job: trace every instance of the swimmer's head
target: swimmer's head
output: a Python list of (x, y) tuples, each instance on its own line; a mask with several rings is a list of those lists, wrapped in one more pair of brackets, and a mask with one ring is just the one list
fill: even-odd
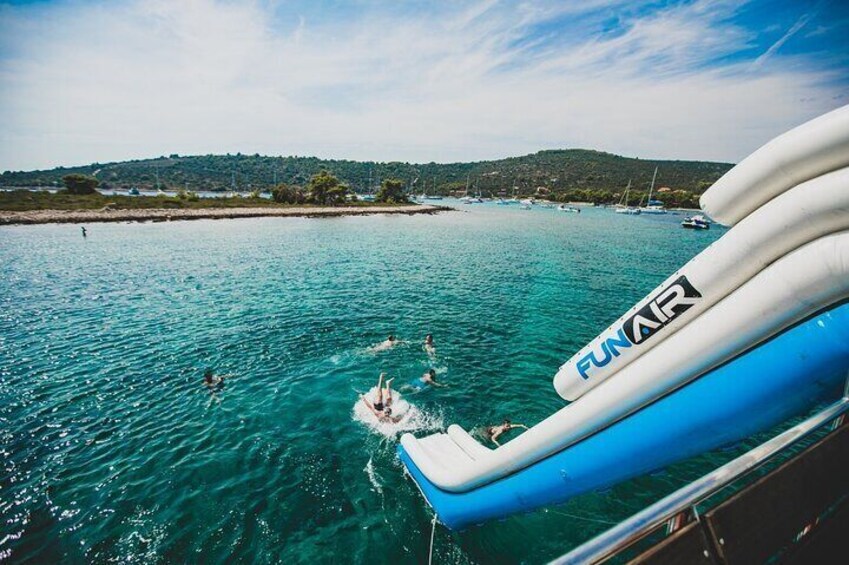
[(428, 370), (428, 373), (433, 380), (436, 380), (436, 371), (432, 368)]
[(384, 414), (387, 416), (391, 416), (392, 412), (392, 409), (389, 407), (385, 407), (384, 410)]
[(213, 371), (210, 369), (206, 369), (204, 373), (204, 378), (206, 382), (212, 382), (213, 376)]
[(511, 420), (506, 418), (505, 417), (503, 424), (505, 425), (509, 425), (511, 424)]
[(433, 341), (433, 337), (432, 334), (427, 334), (426, 337), (426, 342), (430, 343), (431, 342)]
[(395, 339), (396, 339), (394, 335), (389, 335), (388, 337), (388, 341), (395, 341)]

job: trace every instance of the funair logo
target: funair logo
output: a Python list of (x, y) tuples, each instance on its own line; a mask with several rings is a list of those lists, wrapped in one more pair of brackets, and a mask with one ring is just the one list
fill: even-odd
[(599, 352), (591, 351), (576, 363), (577, 369), (583, 379), (589, 379), (588, 371), (593, 367), (604, 367), (621, 354), (621, 350), (644, 343), (673, 320), (693, 306), (702, 296), (690, 283), (685, 276), (681, 276), (662, 291), (646, 305), (625, 321), (614, 335), (606, 338), (601, 343)]

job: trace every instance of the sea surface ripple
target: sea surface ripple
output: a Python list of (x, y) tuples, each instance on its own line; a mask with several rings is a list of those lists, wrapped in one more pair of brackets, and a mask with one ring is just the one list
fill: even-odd
[[(482, 205), (433, 216), (387, 216), (311, 219), (299, 218), (90, 225), (85, 240), (74, 225), (0, 227), (0, 562), (270, 563), (364, 562), (375, 563), (427, 561), (431, 513), (397, 461), (395, 436), (376, 433), (356, 418), (357, 395), (373, 386), (380, 371), (389, 373), (400, 387), (433, 367), (447, 387), (404, 394), (422, 415), (415, 426), (422, 433), (458, 423), (472, 430), (508, 417), (531, 426), (562, 406), (550, 382), (559, 365), (663, 279), (723, 233), (722, 228), (696, 233), (679, 229), (680, 216), (632, 217), (590, 208), (581, 214)], [(435, 563), (536, 563), (555, 557), (706, 470), (726, 454), (708, 454), (657, 475), (635, 479), (606, 492), (587, 494), (564, 505), (455, 533), (436, 531)], [(213, 396), (200, 382), (205, 369), (234, 376)], [(367, 351), (391, 333), (408, 342), (385, 352)], [(428, 357), (420, 346), (426, 332), (435, 335), (437, 355)]]

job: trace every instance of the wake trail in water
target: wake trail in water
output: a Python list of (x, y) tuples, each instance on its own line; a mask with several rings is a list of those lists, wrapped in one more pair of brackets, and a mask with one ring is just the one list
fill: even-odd
[(370, 457), (364, 469), (368, 477), (370, 482), (378, 494), (382, 494), (383, 492), (381, 483), (379, 481), (379, 474), (378, 476), (374, 469), (373, 459)]

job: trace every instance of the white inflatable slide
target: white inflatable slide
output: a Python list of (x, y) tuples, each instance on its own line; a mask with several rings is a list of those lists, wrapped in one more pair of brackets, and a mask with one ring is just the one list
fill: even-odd
[(849, 105), (808, 122), (766, 144), (726, 174), (701, 197), (702, 208), (717, 221), (733, 226), (723, 237), (682, 267), (561, 367), (554, 380), (556, 391), (565, 399), (575, 401), (495, 451), (480, 444), (458, 425), (450, 426), (446, 432), (418, 439), (408, 433), (401, 438), (402, 450), (423, 481), (450, 493), (465, 493), (524, 469), (606, 428), (821, 311), (849, 299)]

